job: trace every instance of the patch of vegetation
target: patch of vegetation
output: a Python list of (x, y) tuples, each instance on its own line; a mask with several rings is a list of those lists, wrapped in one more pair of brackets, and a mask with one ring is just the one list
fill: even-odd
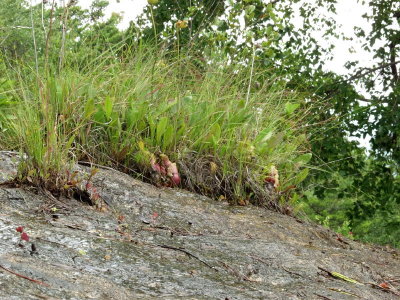
[[(288, 195), (281, 192), (305, 179), (308, 169), (303, 168), (310, 158), (307, 153), (307, 139), (299, 121), (307, 113), (301, 108), (302, 100), (296, 93), (282, 88), (282, 83), (277, 79), (273, 82), (264, 80), (265, 74), (246, 66), (234, 64), (221, 59), (199, 68), (192, 62), (197, 59), (188, 54), (178, 59), (167, 52), (154, 54), (146, 47), (140, 47), (122, 63), (117, 61), (91, 65), (83, 72), (75, 68), (66, 68), (56, 76), (34, 76), (29, 80), (17, 80), (11, 97), (15, 103), (3, 111), (3, 148), (16, 149), (26, 154), (27, 158), (21, 166), (21, 178), (50, 190), (60, 189), (66, 184), (68, 171), (73, 163), (79, 161), (88, 161), (115, 167), (158, 185), (176, 185), (217, 198), (227, 199), (232, 203), (244, 205), (250, 203), (261, 205), (280, 210), (287, 205)], [(170, 176), (154, 169), (155, 161), (161, 159), (165, 154), (170, 161), (177, 164), (180, 178), (179, 182), (172, 183)], [(268, 182), (272, 168), (278, 170), (280, 184)]]

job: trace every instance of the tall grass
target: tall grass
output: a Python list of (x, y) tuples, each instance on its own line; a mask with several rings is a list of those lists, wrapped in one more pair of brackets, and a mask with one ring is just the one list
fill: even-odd
[[(65, 67), (60, 74), (53, 76), (46, 75), (30, 80), (18, 80), (11, 96), (19, 103), (3, 110), (2, 116), (4, 131), (2, 144), (5, 149), (18, 149), (27, 154), (27, 159), (22, 166), (22, 177), (54, 189), (64, 184), (65, 175), (73, 162), (88, 161), (115, 167), (158, 185), (171, 185), (166, 177), (154, 170), (154, 162), (167, 155), (170, 161), (177, 164), (181, 179), (181, 187), (220, 199), (225, 198), (236, 204), (252, 203), (281, 210), (291, 186), (300, 183), (307, 175), (307, 169), (303, 168), (309, 159), (306, 135), (301, 129), (301, 121), (306, 112), (301, 108), (302, 100), (295, 92), (286, 90), (279, 79), (242, 64), (236, 64), (214, 57), (205, 62), (186, 54), (178, 58), (170, 53), (161, 53), (145, 47), (139, 47), (133, 55), (122, 62), (112, 56), (100, 58), (85, 67)], [(266, 181), (277, 168), (280, 176), (280, 184), (275, 187)]]

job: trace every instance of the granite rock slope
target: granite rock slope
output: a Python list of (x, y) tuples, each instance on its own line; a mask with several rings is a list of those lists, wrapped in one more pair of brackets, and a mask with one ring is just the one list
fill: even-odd
[[(113, 170), (101, 170), (94, 178), (93, 185), (107, 205), (101, 210), (75, 199), (57, 199), (41, 191), (27, 187), (13, 187), (3, 183), (15, 175), (19, 157), (14, 152), (0, 152), (0, 223), (0, 299), (296, 299), (397, 299), (399, 292), (400, 266), (398, 251), (390, 248), (367, 245), (346, 239), (322, 227), (256, 207), (235, 207), (177, 189), (160, 189)], [(29, 242), (20, 239), (19, 225), (29, 237)], [(90, 169), (80, 166), (81, 173)], [(348, 276), (343, 278), (333, 272)]]

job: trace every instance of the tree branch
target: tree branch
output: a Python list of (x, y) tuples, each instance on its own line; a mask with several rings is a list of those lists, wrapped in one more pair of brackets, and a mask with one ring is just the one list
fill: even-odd
[(395, 84), (397, 83), (399, 79), (396, 63), (395, 58), (396, 60), (396, 53), (395, 48), (396, 44), (393, 42), (392, 41), (389, 47), (390, 49), (390, 56), (391, 66), (390, 64), (391, 69)]
[(347, 79), (337, 82), (339, 83), (353, 81), (353, 80), (361, 78), (369, 74), (382, 69), (389, 67), (395, 66), (400, 63), (400, 60), (396, 61), (391, 61), (391, 62), (386, 64), (382, 64), (374, 68), (365, 68), (356, 72), (357, 73)]
[(384, 101), (381, 99), (369, 99), (362, 96), (358, 96), (356, 100), (357, 100), (373, 104), (374, 103), (388, 103), (388, 100)]

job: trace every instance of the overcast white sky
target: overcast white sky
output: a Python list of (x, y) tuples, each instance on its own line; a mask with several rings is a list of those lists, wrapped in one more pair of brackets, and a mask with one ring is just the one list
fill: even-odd
[[(129, 21), (134, 19), (141, 13), (143, 9), (147, 4), (147, 0), (108, 0), (110, 4), (107, 9), (107, 16), (111, 15), (112, 12), (116, 12), (122, 14), (124, 18), (121, 25), (121, 28), (125, 28), (129, 25)], [(81, 7), (88, 8), (93, 1), (91, 0), (79, 0), (79, 4)]]

